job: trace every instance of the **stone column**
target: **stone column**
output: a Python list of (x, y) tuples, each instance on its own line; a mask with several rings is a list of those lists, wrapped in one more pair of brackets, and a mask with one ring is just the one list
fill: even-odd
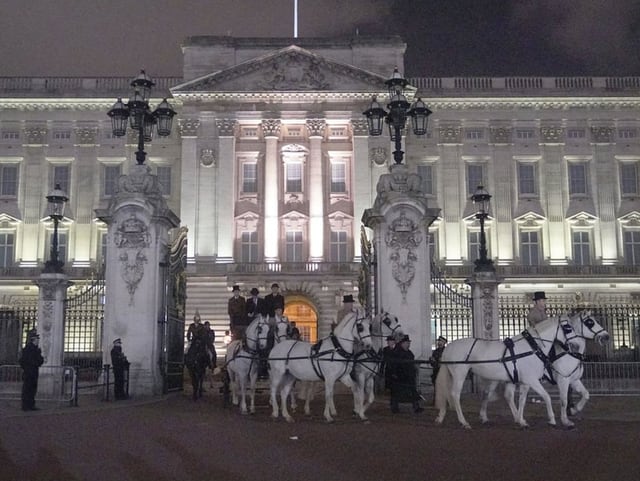
[[(187, 252), (188, 262), (195, 262), (197, 245), (195, 240), (198, 230), (197, 216), (198, 208), (197, 198), (198, 194), (198, 190), (194, 188), (194, 180), (198, 178), (199, 168), (198, 169), (197, 141), (197, 135), (201, 120), (193, 118), (187, 119), (180, 119), (179, 124), (179, 131), (182, 138), (181, 167), (181, 175), (180, 216), (184, 225), (189, 227)], [(202, 152), (203, 157), (202, 162), (205, 167), (211, 166), (214, 162), (214, 152)]]
[(264, 214), (264, 237), (265, 241), (264, 252), (264, 260), (268, 262), (278, 261), (279, 218), (278, 220), (278, 194), (279, 190), (278, 177), (278, 155), (277, 148), (281, 125), (279, 120), (264, 120), (262, 124), (262, 128), (266, 142), (265, 163), (265, 191)]
[(430, 315), (430, 259), (427, 238), (428, 227), (439, 214), (439, 209), (429, 208), (425, 197), (421, 191), (421, 179), (419, 175), (410, 173), (405, 165), (392, 165), (389, 173), (381, 175), (377, 185), (377, 196), (373, 207), (365, 211), (362, 219), (365, 226), (373, 229), (377, 260), (377, 296), (381, 310), (387, 311), (398, 317), (405, 333), (410, 335), (413, 342), (412, 350), (417, 358), (428, 358), (431, 352), (432, 341)]
[[(232, 262), (234, 258), (234, 242), (236, 233), (235, 224), (236, 180), (238, 176), (235, 147), (235, 129), (236, 121), (232, 119), (217, 119), (216, 124), (219, 140), (219, 155), (220, 159), (219, 166), (214, 172), (216, 175), (214, 197), (212, 193), (210, 202), (215, 206), (215, 217), (210, 214), (211, 232), (210, 238), (215, 238), (217, 233), (217, 247), (215, 255), (219, 262)], [(204, 237), (201, 242), (207, 242)], [(204, 202), (200, 205), (209, 205)], [(209, 191), (214, 190), (210, 186)], [(220, 172), (225, 173), (220, 176)]]
[(324, 253), (324, 240), (325, 234), (324, 230), (323, 195), (322, 154), (322, 141), (325, 125), (325, 121), (321, 119), (310, 119), (306, 121), (309, 132), (310, 146), (309, 169), (309, 213), (310, 217), (309, 234), (309, 253), (310, 261), (315, 262), (322, 261)]
[(160, 263), (165, 261), (169, 238), (169, 229), (179, 226), (179, 219), (167, 206), (159, 188), (157, 178), (146, 165), (134, 165), (128, 175), (124, 175), (119, 179), (118, 192), (112, 199), (108, 208), (95, 211), (98, 217), (108, 225), (107, 258), (111, 260), (106, 266), (105, 278), (107, 294), (103, 332), (103, 362), (111, 365), (110, 350), (114, 339), (122, 338), (124, 352), (130, 363), (129, 394), (135, 397), (162, 394), (163, 379), (160, 363), (163, 330), (159, 321), (162, 315), (164, 285)]
[[(42, 273), (39, 279), (33, 282), (39, 287), (38, 314), (38, 333), (40, 337), (40, 346), (44, 360), (44, 367), (63, 367), (64, 349), (64, 335), (65, 331), (64, 320), (64, 301), (67, 289), (72, 283), (68, 281), (68, 277), (63, 273)], [(60, 392), (61, 372), (55, 369), (44, 369), (41, 374), (38, 388), (40, 392), (45, 393), (52, 396)]]
[(473, 337), (484, 339), (499, 339), (498, 290), (498, 286), (501, 282), (496, 275), (496, 273), (491, 271), (474, 272), (466, 282), (471, 286), (473, 302)]

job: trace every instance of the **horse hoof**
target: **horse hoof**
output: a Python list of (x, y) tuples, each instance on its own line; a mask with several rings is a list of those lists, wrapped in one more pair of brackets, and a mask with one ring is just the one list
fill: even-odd
[(289, 423), (293, 423), (296, 421), (291, 417), (287, 417), (286, 420)]
[(470, 430), (472, 429), (470, 425), (468, 424), (464, 425), (463, 424), (463, 428), (466, 430)]
[(365, 425), (371, 424), (371, 421), (367, 418), (366, 418), (362, 420)]

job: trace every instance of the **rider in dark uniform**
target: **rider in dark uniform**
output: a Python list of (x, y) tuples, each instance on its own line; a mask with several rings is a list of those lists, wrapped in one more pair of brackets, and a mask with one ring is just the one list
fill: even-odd
[(394, 355), (391, 362), (392, 370), (391, 377), (392, 381), (391, 390), (391, 409), (393, 413), (399, 412), (399, 403), (412, 403), (414, 412), (418, 413), (424, 410), (419, 403), (420, 396), (416, 389), (417, 377), (417, 370), (414, 361), (415, 357), (409, 348), (411, 342), (409, 336), (405, 335), (398, 343), (394, 349)]
[(39, 371), (39, 367), (44, 363), (44, 359), (38, 346), (39, 340), (39, 336), (35, 330), (29, 331), (27, 343), (23, 349), (19, 361), (19, 363), (23, 371), (22, 402), (22, 410), (26, 411), (39, 409), (35, 405), (35, 396), (37, 391)]

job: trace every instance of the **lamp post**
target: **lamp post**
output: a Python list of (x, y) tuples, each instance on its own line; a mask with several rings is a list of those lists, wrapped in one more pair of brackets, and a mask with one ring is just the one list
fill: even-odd
[(50, 258), (45, 262), (44, 273), (62, 273), (64, 264), (59, 258), (58, 239), (58, 224), (63, 219), (65, 206), (68, 199), (65, 192), (61, 190), (60, 185), (56, 184), (53, 191), (50, 192), (46, 197), (48, 204), (48, 212), (54, 224), (54, 229), (50, 252)]
[(156, 109), (152, 112), (149, 105), (149, 98), (152, 87), (156, 84), (142, 69), (140, 73), (130, 84), (134, 91), (126, 104), (119, 98), (107, 114), (111, 118), (113, 135), (120, 138), (126, 134), (127, 124), (127, 118), (131, 128), (138, 132), (138, 149), (136, 153), (136, 160), (138, 165), (143, 165), (145, 161), (144, 142), (152, 141), (153, 128), (157, 125), (157, 134), (161, 137), (169, 136), (171, 132), (172, 120), (176, 113), (168, 102), (166, 98), (158, 105)]
[(478, 205), (478, 210), (475, 216), (480, 222), (480, 246), (479, 257), (475, 262), (476, 265), (475, 272), (493, 272), (496, 270), (492, 260), (487, 257), (486, 235), (484, 227), (485, 221), (489, 216), (488, 212), (489, 208), (489, 202), (492, 196), (480, 185), (471, 197), (474, 204)]
[(404, 94), (404, 90), (408, 83), (406, 79), (402, 77), (396, 67), (390, 80), (385, 81), (389, 94), (388, 112), (383, 108), (374, 96), (368, 109), (363, 114), (367, 117), (369, 133), (372, 137), (382, 135), (383, 122), (387, 124), (391, 140), (396, 145), (393, 154), (396, 165), (402, 164), (404, 156), (402, 149), (402, 136), (406, 131), (406, 119), (411, 116), (412, 129), (415, 135), (424, 135), (427, 131), (428, 116), (433, 113), (419, 97), (412, 105), (408, 102)]

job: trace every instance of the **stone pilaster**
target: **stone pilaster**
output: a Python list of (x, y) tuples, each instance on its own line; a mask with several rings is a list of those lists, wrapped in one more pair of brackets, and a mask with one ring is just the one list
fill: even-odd
[(278, 260), (278, 241), (279, 235), (272, 235), (279, 232), (278, 205), (278, 154), (277, 150), (280, 127), (280, 121), (269, 119), (263, 121), (262, 128), (265, 138), (266, 143), (265, 154), (265, 199), (264, 208), (265, 208), (264, 225), (265, 233), (264, 260), (268, 262)]
[(495, 272), (481, 271), (483, 272), (475, 272), (466, 282), (471, 286), (473, 301), (473, 337), (484, 339), (499, 339), (498, 290), (498, 286), (500, 282)]
[(306, 121), (309, 134), (310, 149), (309, 162), (309, 176), (311, 180), (309, 188), (309, 216), (310, 214), (309, 248), (310, 260), (315, 262), (323, 260), (324, 241), (323, 183), (322, 168), (322, 136), (325, 126), (325, 121), (322, 119), (310, 119)]

